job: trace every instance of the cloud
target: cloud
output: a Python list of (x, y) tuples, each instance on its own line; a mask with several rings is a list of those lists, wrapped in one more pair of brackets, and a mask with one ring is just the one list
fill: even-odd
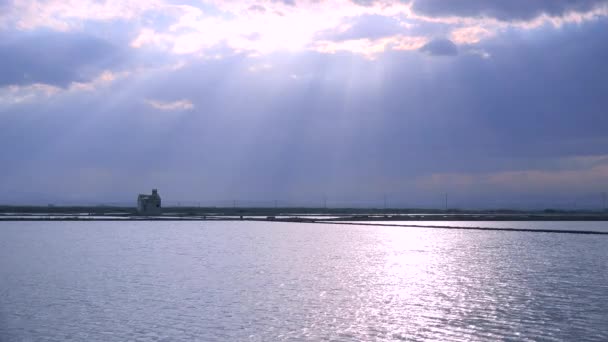
[(507, 1), (497, 0), (464, 0), (454, 1), (432, 0), (414, 0), (412, 8), (414, 12), (435, 17), (440, 16), (481, 17), (490, 17), (505, 21), (520, 20), (531, 20), (543, 14), (559, 17), (571, 12), (587, 12), (599, 6), (606, 6), (607, 0), (511, 0)]
[(29, 102), (41, 98), (47, 98), (60, 92), (61, 92), (61, 89), (56, 87), (37, 83), (26, 86), (12, 86), (0, 88), (0, 107), (7, 106), (17, 105)]
[(440, 173), (422, 177), (416, 181), (417, 186), (426, 191), (457, 191), (461, 193), (471, 193), (481, 190), (487, 192), (515, 193), (524, 194), (543, 192), (552, 193), (592, 192), (608, 182), (608, 164), (606, 155), (598, 156), (585, 156), (566, 158), (557, 162), (570, 164), (579, 160), (584, 161), (589, 159), (600, 160), (590, 165), (581, 164), (579, 168), (559, 169), (532, 169), (494, 172), (486, 173), (450, 173), (444, 174)]
[(248, 9), (249, 11), (256, 12), (264, 13), (266, 12), (266, 8), (264, 6), (257, 4), (253, 4), (255, 5), (251, 5)]
[(258, 72), (266, 71), (272, 69), (272, 65), (267, 63), (261, 63), (263, 64), (258, 64), (252, 65), (248, 67), (248, 70), (253, 73)]
[(185, 111), (194, 109), (194, 106), (192, 102), (188, 100), (183, 99), (171, 102), (165, 102), (157, 100), (146, 100), (145, 102), (150, 106), (158, 110), (165, 111)]
[(106, 70), (101, 73), (91, 80), (84, 82), (73, 81), (64, 88), (58, 86), (40, 83), (36, 83), (25, 85), (11, 85), (0, 88), (0, 107), (7, 106), (18, 105), (43, 99), (47, 99), (61, 94), (76, 93), (86, 91), (95, 91), (116, 81), (127, 77), (132, 73), (128, 72), (122, 72), (116, 73)]
[(284, 5), (294, 6), (296, 5), (296, 1), (294, 0), (271, 0), (272, 2), (276, 2), (286, 4)]
[(363, 6), (370, 6), (379, 1), (373, 0), (352, 0), (352, 2), (358, 5)]
[(477, 43), (483, 39), (486, 39), (493, 36), (496, 33), (480, 26), (468, 26), (455, 29), (451, 32), (450, 36), (452, 41), (461, 44), (473, 44)]
[[(132, 46), (140, 48), (149, 45), (157, 46), (172, 53), (185, 55), (200, 54), (221, 44), (238, 51), (246, 51), (252, 54), (269, 54), (281, 51), (302, 51), (315, 46), (321, 41), (369, 39), (373, 40), (395, 35), (397, 27), (390, 28), (400, 22), (390, 18), (402, 14), (408, 7), (404, 4), (396, 4), (386, 7), (376, 5), (367, 7), (355, 6), (348, 0), (335, 1), (306, 1), (298, 2), (272, 1), (263, 3), (263, 12), (259, 4), (247, 4), (239, 2), (211, 1), (217, 11), (226, 15), (210, 15), (199, 8), (182, 5), (174, 23), (164, 30), (150, 27), (142, 28), (138, 37), (132, 41)], [(352, 26), (350, 32), (339, 38), (340, 26)], [(378, 27), (382, 22), (384, 26)]]
[(420, 50), (421, 51), (429, 55), (436, 56), (454, 56), (458, 54), (458, 48), (451, 40), (447, 39), (435, 39), (425, 44)]
[(420, 49), (428, 40), (423, 37), (413, 37), (398, 35), (373, 40), (369, 39), (357, 39), (342, 41), (317, 41), (312, 48), (317, 51), (323, 53), (334, 54), (338, 52), (348, 52), (361, 55), (368, 59), (372, 60), (382, 53), (389, 51), (410, 51)]
[[(81, 191), (79, 195), (101, 200), (137, 193), (138, 189), (158, 185), (169, 198), (249, 198), (269, 200), (276, 198), (321, 198), (323, 192), (356, 203), (359, 199), (382, 198), (383, 193), (403, 196), (403, 203), (416, 204), (454, 182), (480, 184), (463, 188), (484, 191), (477, 204), (499, 194), (495, 190), (528, 178), (540, 185), (532, 192), (541, 197), (567, 178), (571, 193), (590, 191), (595, 181), (585, 181), (604, 171), (604, 162), (594, 157), (584, 162), (567, 160), (572, 156), (608, 156), (607, 82), (608, 20), (602, 16), (562, 20), (560, 25), (503, 22), (490, 18), (423, 17), (409, 11), (408, 3), (370, 2), (360, 7), (348, 1), (296, 1), (295, 6), (260, 0), (266, 12), (250, 11), (251, 2), (212, 1), (176, 8), (160, 19), (150, 12), (133, 20), (115, 18), (103, 24), (95, 20), (62, 18), (71, 32), (14, 27), (1, 32), (0, 145), (12, 147), (0, 154), (0, 195), (12, 191), (60, 193), (69, 186), (78, 195), (79, 185), (91, 182), (72, 175), (89, 170), (105, 170), (114, 185), (98, 198), (97, 193)], [(435, 179), (438, 185), (428, 191), (416, 186), (416, 180)], [(523, 190), (510, 192), (509, 198), (531, 193)], [(453, 56), (449, 58), (430, 58), (425, 54)], [(45, 169), (44, 179), (35, 175)]]
[(9, 4), (10, 5), (12, 1), (10, 0), (0, 0), (0, 11), (5, 12), (3, 11), (8, 11), (9, 7), (10, 8)]
[[(281, 51), (303, 51), (310, 48), (321, 51), (315, 47), (332, 42), (344, 42), (340, 49), (354, 48), (349, 52), (370, 51), (359, 47), (367, 40), (372, 42), (391, 37), (448, 37), (459, 44), (476, 43), (506, 29), (508, 25), (526, 25), (530, 29), (548, 22), (558, 25), (565, 21), (582, 22), (608, 13), (606, 1), (595, 0), (483, 1), (468, 0), (458, 1), (417, 0), (413, 2), (393, 0), (357, 0), (313, 1), (271, 0), (254, 3), (248, 2), (213, 0), (183, 4), (178, 2), (157, 0), (150, 1), (136, 0), (119, 1), (73, 0), (35, 0), (8, 2), (0, 15), (0, 24), (14, 30), (29, 31), (44, 28), (60, 31), (90, 31), (94, 25), (121, 25), (120, 34), (130, 40), (132, 48), (154, 47), (169, 54), (190, 55), (202, 55), (220, 45), (239, 51), (246, 51), (252, 55), (269, 54)], [(532, 20), (524, 23), (512, 23), (509, 18)], [(123, 39), (117, 32), (112, 32), (113, 38), (119, 41)], [(102, 36), (107, 37), (109, 29), (104, 27)], [(601, 8), (605, 11), (590, 12)], [(499, 23), (495, 18), (505, 19)]]
[(134, 48), (139, 48), (143, 47), (147, 45), (152, 45), (166, 49), (170, 47), (173, 43), (174, 39), (172, 35), (159, 33), (152, 29), (148, 28), (143, 28), (139, 33), (136, 38), (131, 41), (130, 46)]
[(32, 30), (43, 27), (59, 31), (67, 31), (80, 27), (83, 22), (94, 21), (131, 20), (150, 10), (158, 10), (168, 7), (159, 0), (107, 0), (103, 1), (91, 0), (31, 0), (27, 1), (16, 1), (12, 2), (13, 16), (9, 20), (18, 28), (22, 30)]
[(397, 18), (387, 16), (377, 15), (364, 15), (346, 19), (344, 23), (336, 28), (322, 32), (317, 35), (318, 39), (322, 40), (341, 41), (361, 39), (368, 39), (373, 40), (396, 35), (405, 32), (405, 26)]
[(104, 40), (84, 34), (44, 32), (46, 33), (25, 33), (12, 36), (4, 36), (0, 41), (0, 86), (17, 85), (45, 84), (60, 87), (66, 87), (75, 82), (89, 82), (104, 70), (118, 67), (125, 61), (125, 55), (123, 50)]

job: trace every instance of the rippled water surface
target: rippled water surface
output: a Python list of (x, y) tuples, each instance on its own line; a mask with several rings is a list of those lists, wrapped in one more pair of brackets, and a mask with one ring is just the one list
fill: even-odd
[(596, 236), (522, 232), (447, 230), (441, 229), (248, 222), (0, 222), (0, 341), (62, 341), (191, 340), (216, 341), (332, 340), (337, 341), (436, 340), (457, 341), (484, 340), (608, 341), (608, 236)]
[(440, 226), (449, 227), (469, 227), (492, 228), (517, 229), (546, 230), (586, 231), (608, 233), (608, 221), (420, 221), (416, 220), (408, 221), (387, 221), (375, 220), (373, 221), (349, 221), (353, 223), (380, 224), (381, 225), (400, 225), (423, 226), (432, 226), (436, 227)]

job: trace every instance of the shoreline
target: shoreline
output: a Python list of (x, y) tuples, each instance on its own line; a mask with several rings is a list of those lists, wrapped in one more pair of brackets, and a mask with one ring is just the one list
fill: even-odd
[[(608, 235), (608, 232), (586, 230), (517, 228), (499, 227), (463, 226), (454, 225), (446, 226), (434, 225), (430, 224), (424, 225), (409, 224), (405, 223), (399, 224), (383, 223), (387, 222), (386, 218), (380, 217), (373, 219), (362, 220), (362, 218), (354, 219), (351, 217), (343, 217), (336, 219), (321, 219), (300, 217), (284, 218), (260, 217), (155, 217), (141, 217), (135, 216), (119, 218), (117, 217), (112, 218), (88, 217), (84, 216), (66, 217), (53, 217), (50, 215), (47, 217), (33, 217), (29, 218), (19, 217), (0, 217), (0, 222), (94, 222), (98, 221), (105, 222), (143, 222), (160, 221), (173, 222), (184, 221), (188, 222), (197, 221), (201, 222), (206, 221), (237, 221), (287, 223), (300, 223), (366, 226), (395, 227), (437, 229), (512, 232), (546, 233), (565, 234), (592, 235)], [(514, 222), (573, 222), (582, 220), (567, 220), (563, 219), (545, 220), (525, 220), (510, 220)], [(604, 216), (601, 220), (585, 220), (589, 222), (604, 222), (608, 221)], [(486, 220), (483, 222), (504, 222), (509, 220)], [(406, 220), (399, 220), (399, 222), (407, 222)], [(415, 219), (408, 222), (415, 223)], [(446, 220), (434, 220), (437, 222)], [(470, 222), (475, 220), (465, 220)]]
[(337, 213), (333, 214), (311, 212), (307, 213), (259, 213), (254, 212), (240, 213), (226, 213), (190, 214), (174, 213), (156, 216), (142, 216), (129, 213), (71, 213), (67, 212), (57, 213), (34, 213), (12, 212), (10, 213), (0, 213), (0, 221), (192, 221), (225, 220), (236, 221), (245, 220), (258, 221), (313, 222), (319, 221), (330, 222), (354, 221), (361, 222), (392, 221), (414, 222), (425, 221), (551, 221), (559, 222), (580, 221), (608, 222), (608, 215), (603, 213), (589, 214), (540, 214), (536, 213), (522, 214), (477, 214), (473, 213), (443, 214), (430, 213), (426, 214), (380, 214), (376, 213), (362, 214)]

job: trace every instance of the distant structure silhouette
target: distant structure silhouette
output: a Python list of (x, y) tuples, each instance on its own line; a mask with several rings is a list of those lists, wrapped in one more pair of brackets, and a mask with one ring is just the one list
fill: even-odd
[(137, 201), (137, 210), (140, 215), (145, 215), (149, 216), (156, 215), (161, 215), (161, 199), (158, 193), (157, 189), (153, 189), (151, 195), (143, 194), (139, 194)]

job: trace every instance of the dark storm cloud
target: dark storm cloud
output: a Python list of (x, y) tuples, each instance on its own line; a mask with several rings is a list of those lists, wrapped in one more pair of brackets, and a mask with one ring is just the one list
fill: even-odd
[(483, 16), (496, 18), (500, 20), (508, 21), (515, 20), (527, 20), (532, 19), (542, 14), (547, 14), (553, 16), (561, 16), (571, 11), (584, 12), (588, 11), (599, 5), (608, 3), (606, 0), (458, 0), (454, 1), (434, 0), (415, 0), (413, 3), (413, 10), (418, 13), (433, 16), (446, 16), (479, 17)]
[[(445, 154), (445, 160), (478, 155), (478, 162), (445, 164), (441, 167), (449, 169), (455, 166), (469, 168), (504, 167), (494, 163), (484, 163), (482, 156), (510, 158), (539, 158), (608, 153), (608, 139), (605, 134), (608, 124), (608, 117), (605, 113), (608, 100), (603, 94), (608, 93), (608, 85), (602, 81), (608, 78), (608, 66), (603, 61), (608, 55), (608, 45), (602, 43), (608, 40), (608, 21), (603, 21), (582, 26), (570, 25), (558, 33), (548, 29), (542, 39), (529, 40), (517, 34), (501, 35), (478, 46), (493, 57), (486, 59), (476, 55), (462, 54), (454, 58), (440, 61), (433, 59), (422, 65), (397, 66), (384, 88), (386, 100), (383, 104), (384, 111), (391, 114), (392, 120), (400, 120), (399, 112), (410, 117), (416, 115), (426, 122), (424, 128), (412, 132), (419, 145), (436, 146), (435, 153)], [(433, 63), (441, 63), (445, 67), (436, 69), (428, 76), (412, 75), (412, 68), (429, 69)], [(407, 76), (413, 82), (398, 85)], [(547, 58), (547, 50), (560, 52)], [(526, 162), (516, 167), (525, 167)], [(434, 137), (428, 136), (430, 130)]]
[(0, 87), (10, 85), (25, 85), (40, 83), (64, 87), (75, 81), (84, 82), (93, 78), (105, 69), (114, 67), (122, 62), (125, 57), (123, 50), (103, 40), (83, 34), (46, 32), (35, 32), (33, 33), (16, 33), (12, 35), (4, 34), (0, 39)]
[(434, 39), (423, 46), (420, 51), (430, 55), (437, 56), (454, 56), (458, 54), (458, 48), (451, 40), (447, 39)]

